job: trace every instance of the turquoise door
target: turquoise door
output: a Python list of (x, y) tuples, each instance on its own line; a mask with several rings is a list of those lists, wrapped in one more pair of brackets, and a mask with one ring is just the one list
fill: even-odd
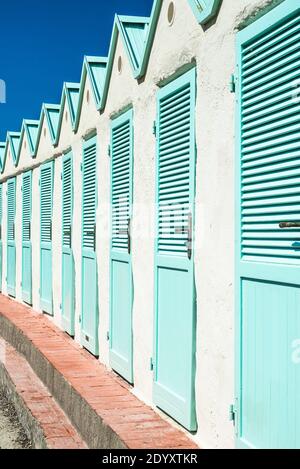
[(64, 329), (71, 335), (74, 336), (74, 303), (75, 299), (74, 294), (74, 262), (72, 246), (72, 229), (73, 207), (73, 181), (72, 158), (72, 153), (70, 152), (63, 156), (62, 183), (62, 321)]
[(195, 301), (193, 241), (195, 175), (195, 136), (194, 125), (195, 103), (195, 70), (193, 69), (159, 90), (157, 101), (157, 120), (156, 211), (155, 288), (155, 344), (153, 366), (154, 364), (154, 402), (159, 407), (189, 430), (196, 430), (194, 377), (195, 371)]
[(3, 202), (2, 193), (3, 187), (1, 182), (0, 184), (0, 291), (2, 291), (2, 250), (2, 225), (3, 207)]
[(32, 196), (32, 175), (31, 170), (23, 174), (22, 185), (22, 297), (25, 302), (32, 305), (32, 257), (31, 234), (31, 218)]
[(300, 96), (296, 84), (300, 82), (300, 4), (298, 0), (286, 0), (282, 4), (238, 34), (237, 46), (238, 50), (237, 164), (236, 199), (237, 204), (236, 269), (237, 352), (236, 357), (236, 426), (237, 446), (244, 448), (300, 448), (300, 406), (299, 401), (300, 379), (300, 206)]
[(81, 326), (81, 341), (82, 345), (95, 355), (98, 355), (98, 294), (97, 271), (96, 246), (96, 218), (97, 196), (97, 146), (96, 136), (84, 142), (83, 149), (83, 164), (82, 169), (83, 173), (82, 188), (83, 192), (82, 207), (82, 303)]
[(46, 163), (41, 166), (40, 181), (40, 306), (43, 311), (49, 314), (53, 314), (52, 287), (52, 226), (53, 192), (53, 174), (54, 162), (50, 161), (49, 163)]
[(16, 202), (16, 178), (10, 178), (7, 183), (7, 291), (9, 295), (15, 297), (16, 282), (16, 257), (15, 234), (15, 224)]
[(111, 208), (112, 212), (111, 229), (110, 273), (111, 277), (110, 288), (110, 363), (113, 369), (131, 383), (133, 382), (132, 344), (132, 312), (133, 292), (130, 227), (131, 217), (132, 193), (133, 147), (132, 109), (113, 120), (111, 131)]

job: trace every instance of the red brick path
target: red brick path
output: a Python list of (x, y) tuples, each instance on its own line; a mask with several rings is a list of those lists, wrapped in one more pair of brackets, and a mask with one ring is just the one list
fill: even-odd
[(0, 315), (4, 316), (23, 332), (33, 344), (46, 358), (65, 378), (73, 387), (98, 414), (103, 420), (119, 437), (128, 448), (158, 448), (178, 449), (183, 448), (194, 449), (198, 446), (182, 431), (174, 427), (168, 422), (163, 419), (152, 409), (143, 403), (132, 394), (128, 385), (120, 378), (106, 369), (99, 361), (84, 350), (73, 340), (58, 328), (45, 316), (7, 297), (0, 294)]

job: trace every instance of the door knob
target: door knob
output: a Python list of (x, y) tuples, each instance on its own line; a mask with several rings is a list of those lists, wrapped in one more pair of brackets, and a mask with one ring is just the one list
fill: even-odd
[(300, 222), (282, 222), (278, 224), (281, 229), (288, 228), (297, 228), (299, 227), (300, 229)]

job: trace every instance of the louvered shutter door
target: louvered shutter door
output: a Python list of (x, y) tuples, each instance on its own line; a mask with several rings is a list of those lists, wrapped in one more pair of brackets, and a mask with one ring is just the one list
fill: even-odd
[(47, 165), (41, 169), (41, 184), (40, 182), (41, 190), (41, 241), (43, 242), (50, 243), (52, 239), (52, 183), (52, 166)]
[(130, 215), (130, 187), (131, 181), (130, 174), (131, 168), (130, 164), (131, 148), (131, 120), (129, 119), (112, 129), (112, 222), (112, 248), (124, 252), (128, 251), (128, 223)]
[(111, 232), (111, 261), (110, 270), (111, 274), (110, 291), (110, 366), (128, 381), (133, 383), (133, 361), (132, 326), (133, 280), (132, 276), (131, 243), (131, 236), (130, 232), (131, 224), (133, 172), (133, 110), (131, 109), (112, 120), (111, 129), (111, 205), (112, 209)]
[(81, 332), (81, 342), (93, 355), (98, 355), (99, 346), (98, 343), (98, 295), (97, 272), (96, 243), (96, 217), (97, 195), (97, 144), (96, 137), (92, 137), (83, 143), (83, 164), (82, 168), (83, 172), (82, 185), (82, 309)]
[(63, 246), (71, 247), (71, 242), (72, 220), (72, 161), (71, 157), (69, 157), (64, 159), (63, 166)]
[(195, 70), (194, 68), (158, 91), (157, 112), (156, 209), (155, 295), (155, 322), (154, 329), (155, 337), (154, 360), (154, 403), (188, 429), (194, 431), (197, 427), (195, 408), (194, 384), (195, 362), (195, 301), (193, 247), (193, 223), (195, 188), (195, 97), (196, 89)]
[(84, 149), (83, 176), (83, 247), (94, 250), (95, 246), (95, 235), (96, 213), (96, 143), (92, 143)]
[(16, 200), (16, 178), (10, 178), (7, 183), (7, 290), (9, 295), (15, 296), (15, 288), (16, 266), (15, 236), (15, 222)]
[(40, 237), (41, 245), (41, 276), (40, 295), (41, 307), (43, 311), (53, 315), (52, 283), (52, 217), (53, 195), (53, 173), (54, 163), (52, 160), (51, 162), (43, 164), (41, 168), (40, 179), (40, 229), (41, 239)]
[(300, 262), (300, 228), (284, 231), (278, 227), (281, 221), (291, 222), (300, 220), (300, 121), (299, 107), (300, 96), (297, 97), (297, 79), (300, 83), (300, 16), (296, 15), (274, 30), (260, 38), (253, 41), (243, 48), (241, 77), (242, 81), (242, 246), (242, 257), (264, 262)]
[(74, 325), (75, 295), (75, 279), (74, 262), (72, 246), (72, 229), (73, 207), (73, 182), (72, 153), (69, 152), (63, 156), (62, 171), (62, 326), (69, 334), (73, 336), (75, 332)]
[(12, 179), (8, 181), (8, 192), (7, 196), (8, 204), (8, 216), (7, 235), (8, 241), (14, 241), (15, 237), (15, 206), (16, 202), (15, 185), (15, 179)]
[(159, 119), (159, 153), (158, 194), (159, 214), (158, 252), (178, 256), (187, 256), (187, 247), (188, 238), (190, 203), (190, 151), (191, 129), (191, 84), (188, 82), (181, 88), (168, 95), (160, 100)]
[(23, 242), (27, 242), (30, 241), (31, 221), (31, 173), (27, 173), (23, 178), (22, 195), (22, 237)]
[(300, 448), (300, 414), (299, 397), (300, 373), (292, 358), (294, 340), (300, 336), (299, 306), (300, 300), (300, 102), (296, 84), (300, 82), (300, 5), (298, 1), (287, 0), (238, 34), (237, 94), (238, 100), (237, 128), (236, 205), (237, 220), (236, 233), (236, 265), (235, 296), (237, 300), (236, 329), (237, 333), (236, 380), (236, 431), (238, 447), (263, 449), (272, 448)]
[(24, 301), (30, 304), (32, 303), (32, 259), (31, 236), (31, 221), (32, 199), (32, 187), (31, 178), (32, 176), (31, 171), (23, 174), (22, 185), (22, 297)]

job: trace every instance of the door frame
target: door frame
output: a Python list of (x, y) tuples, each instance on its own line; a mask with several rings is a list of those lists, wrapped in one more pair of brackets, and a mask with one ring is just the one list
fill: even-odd
[(129, 257), (128, 265), (130, 270), (130, 280), (131, 294), (130, 305), (131, 327), (130, 350), (130, 368), (129, 373), (125, 372), (123, 377), (130, 383), (133, 384), (134, 377), (133, 374), (133, 311), (134, 289), (133, 282), (132, 259), (132, 249), (129, 254), (119, 253), (114, 252), (112, 248), (112, 236), (113, 238), (112, 229), (112, 199), (113, 191), (112, 182), (113, 178), (112, 169), (112, 162), (113, 152), (112, 145), (113, 129), (117, 126), (129, 120), (130, 126), (130, 164), (129, 175), (130, 179), (129, 198), (129, 219), (131, 225), (132, 217), (133, 196), (134, 152), (134, 141), (133, 118), (134, 116), (133, 109), (132, 107), (121, 112), (118, 116), (111, 120), (110, 136), (111, 148), (110, 177), (110, 199), (111, 203), (110, 212), (110, 278), (110, 293), (109, 320), (109, 342), (110, 360), (112, 368), (114, 368), (113, 360), (111, 355), (112, 321), (113, 281), (113, 271), (112, 267), (113, 259), (123, 262), (125, 257), (127, 262), (127, 257)]
[[(98, 196), (98, 138), (96, 132), (85, 139), (82, 140), (82, 151), (81, 178), (82, 182), (81, 193), (81, 315), (80, 313), (81, 327), (80, 333), (81, 341), (81, 345), (91, 352), (94, 356), (99, 356), (99, 335), (98, 331), (99, 327), (99, 303), (98, 272), (97, 243), (96, 239), (97, 235), (97, 218)], [(84, 193), (84, 150), (94, 144), (96, 145), (96, 177), (95, 200), (95, 249), (87, 252), (84, 247), (83, 228)], [(83, 272), (84, 267), (83, 262), (84, 252), (86, 257), (94, 260), (96, 265), (96, 310), (95, 312), (96, 316), (95, 337), (92, 338), (92, 341), (88, 341), (83, 327), (84, 304)]]
[[(242, 240), (241, 231), (241, 142), (242, 127), (241, 125), (241, 106), (242, 86), (240, 74), (242, 59), (242, 46), (256, 37), (274, 27), (279, 22), (283, 22), (300, 10), (300, 3), (297, 7), (294, 0), (285, 0), (263, 16), (252, 23), (236, 34), (236, 67), (235, 71), (236, 93), (235, 118), (235, 216), (235, 290), (234, 294), (235, 324), (235, 332), (234, 336), (235, 348), (235, 353), (234, 364), (235, 368), (234, 379), (234, 401), (233, 406), (235, 446), (239, 449), (249, 449), (249, 444), (245, 444), (240, 438), (242, 411), (241, 399), (242, 395), (242, 332), (242, 286), (243, 270), (241, 258), (241, 244)], [(290, 281), (294, 283), (294, 275), (289, 274), (289, 269), (293, 270), (298, 267), (293, 267), (285, 266), (286, 283)], [(272, 265), (261, 264), (261, 272), (265, 271), (269, 273), (272, 269)], [(255, 265), (252, 272), (255, 277)], [(280, 268), (284, 268), (283, 264)]]
[[(53, 314), (53, 255), (52, 257), (53, 251), (53, 229), (52, 225), (53, 219), (53, 201), (54, 179), (54, 170), (55, 168), (53, 159), (42, 164), (40, 168), (40, 173), (39, 177), (40, 185), (39, 183), (40, 189), (40, 307), (44, 313), (48, 314), (52, 316)], [(50, 166), (51, 170), (51, 190), (52, 188), (51, 197), (51, 239), (49, 244), (51, 245), (49, 249), (51, 253), (51, 279), (50, 277), (51, 285), (51, 305), (49, 306), (48, 302), (45, 302), (41, 297), (42, 268), (42, 254), (41, 256), (42, 249), (41, 230), (42, 230), (41, 215), (41, 207), (42, 201), (41, 186), (42, 184), (41, 179), (41, 175), (42, 169)]]
[[(15, 297), (16, 295), (16, 239), (15, 232), (16, 212), (16, 208), (17, 186), (17, 180), (15, 176), (10, 178), (7, 181), (7, 198), (6, 202), (7, 212), (7, 234), (6, 238), (7, 242), (7, 260), (6, 258), (7, 270), (6, 274), (7, 282), (7, 292), (9, 296)], [(9, 241), (8, 238), (8, 188), (11, 183), (15, 184), (14, 185), (14, 216), (13, 229), (14, 237), (13, 241)], [(8, 282), (8, 248), (10, 243), (13, 243), (14, 252), (14, 285), (9, 287)]]
[[(31, 305), (32, 305), (32, 250), (31, 233), (32, 211), (32, 169), (23, 173), (22, 178), (22, 297), (23, 301)], [(30, 226), (29, 230), (30, 236), (30, 240), (24, 242), (23, 239), (23, 199), (24, 195), (23, 192), (24, 181), (25, 177), (29, 177), (30, 181)], [(23, 283), (24, 267), (24, 262), (23, 251), (24, 243), (30, 251), (30, 290), (27, 294), (23, 289), (24, 281)]]
[[(197, 310), (195, 274), (194, 249), (195, 245), (195, 209), (196, 187), (196, 172), (197, 156), (196, 133), (195, 121), (196, 117), (197, 76), (197, 70), (193, 63), (189, 70), (185, 70), (180, 76), (176, 75), (167, 83), (159, 89), (156, 94), (156, 120), (155, 131), (156, 135), (155, 166), (155, 232), (154, 255), (154, 318), (153, 341), (153, 358), (151, 364), (153, 371), (153, 393), (155, 397), (155, 384), (157, 372), (158, 339), (157, 335), (158, 321), (158, 274), (158, 264), (157, 260), (158, 252), (158, 235), (159, 225), (157, 213), (159, 202), (159, 166), (158, 164), (160, 151), (159, 146), (159, 139), (157, 132), (159, 128), (160, 110), (159, 104), (161, 94), (164, 94), (164, 90), (168, 89), (167, 95), (178, 90), (181, 85), (188, 81), (191, 83), (191, 99), (194, 104), (191, 114), (191, 131), (190, 140), (195, 143), (190, 160), (189, 188), (190, 200), (192, 200), (190, 211), (192, 215), (192, 252), (191, 259), (186, 259), (186, 265), (189, 265), (190, 274), (192, 278), (191, 285), (191, 301), (193, 305), (192, 310), (192, 341), (191, 345), (192, 351), (192, 364), (190, 378), (192, 385), (192, 391), (190, 397), (190, 415), (185, 419), (186, 423), (180, 422), (175, 416), (170, 414), (171, 418), (177, 421), (183, 426), (191, 431), (197, 431), (196, 398), (196, 384), (195, 380), (196, 372), (196, 338), (197, 332), (196, 328), (197, 320)], [(172, 268), (182, 268), (183, 259), (181, 257), (177, 263), (175, 258), (169, 266)]]
[[(61, 302), (62, 320), (62, 325), (66, 332), (72, 336), (76, 335), (75, 334), (75, 274), (74, 263), (73, 244), (72, 246), (73, 239), (72, 235), (73, 229), (74, 198), (73, 169), (73, 154), (71, 149), (63, 155), (62, 160), (62, 217), (62, 285), (62, 298)], [(64, 233), (63, 229), (64, 223), (63, 221), (64, 217), (63, 205), (64, 191), (64, 164), (66, 160), (70, 160), (71, 188), (71, 223), (70, 246), (68, 247), (63, 245), (64, 237)], [(64, 281), (64, 265), (63, 258), (64, 254), (70, 255), (72, 268), (71, 275), (71, 286), (72, 290), (71, 297), (72, 304), (71, 309), (71, 317), (68, 321), (64, 315), (64, 287), (63, 289)]]

